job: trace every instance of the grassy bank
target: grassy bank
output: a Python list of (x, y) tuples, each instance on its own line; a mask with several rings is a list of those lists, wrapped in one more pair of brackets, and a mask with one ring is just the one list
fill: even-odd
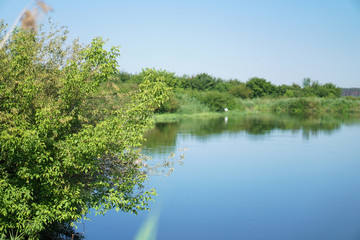
[(263, 112), (286, 113), (295, 114), (299, 113), (304, 114), (316, 114), (329, 113), (333, 114), (342, 113), (360, 113), (360, 98), (285, 98), (283, 99), (260, 99), (244, 100), (240, 102), (240, 107), (241, 105), (243, 111), (248, 112)]
[(290, 98), (268, 99), (264, 98), (252, 99), (236, 99), (229, 112), (219, 111), (218, 112), (212, 111), (204, 104), (194, 98), (187, 96), (182, 96), (179, 109), (174, 113), (170, 113), (156, 114), (154, 119), (158, 122), (165, 122), (174, 121), (179, 118), (201, 118), (203, 117), (208, 118), (222, 116), (226, 115), (230, 116), (266, 113), (279, 113), (293, 115), (333, 115), (334, 117), (342, 115), (360, 115), (360, 98), (299, 98)]
[[(170, 120), (177, 116), (187, 117), (194, 116), (210, 117), (224, 112), (224, 108), (228, 108), (231, 114), (246, 113), (276, 113), (299, 114), (347, 114), (360, 113), (360, 98), (352, 97), (341, 97), (342, 89), (331, 83), (322, 84), (309, 78), (304, 78), (301, 85), (293, 83), (292, 85), (275, 85), (265, 79), (254, 77), (245, 82), (234, 79), (225, 80), (213, 77), (205, 73), (194, 76), (186, 76), (179, 77), (172, 73), (165, 71), (158, 71), (157, 76), (172, 89), (169, 92), (169, 99), (155, 111), (159, 114), (166, 114), (155, 117)], [(112, 92), (106, 98), (104, 105), (111, 110), (115, 110), (128, 100), (127, 96), (129, 92), (137, 91), (139, 84), (144, 81), (144, 74), (140, 73), (135, 75), (124, 73), (119, 73), (113, 80), (110, 85), (102, 86), (107, 92)]]

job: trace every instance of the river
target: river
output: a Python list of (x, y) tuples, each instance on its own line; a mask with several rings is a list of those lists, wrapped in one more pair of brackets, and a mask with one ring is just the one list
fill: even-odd
[(86, 239), (158, 239), (162, 240), (219, 239), (245, 239), (308, 240), (317, 239), (335, 240), (360, 239), (360, 142), (360, 118), (302, 117), (272, 116), (227, 116), (211, 119), (183, 119), (177, 122), (160, 123), (148, 133), (147, 152), (156, 161), (160, 161), (173, 152), (177, 155), (182, 154), (178, 149), (187, 148), (186, 155), (182, 165), (177, 163), (171, 176), (152, 176), (148, 185), (157, 189), (158, 194), (150, 212), (142, 212), (138, 216), (110, 211), (104, 216), (90, 216), (93, 220), (79, 224), (78, 230), (85, 232)]

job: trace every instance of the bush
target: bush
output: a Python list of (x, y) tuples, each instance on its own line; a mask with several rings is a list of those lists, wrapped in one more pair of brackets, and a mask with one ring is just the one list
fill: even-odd
[(315, 112), (317, 111), (318, 101), (317, 103), (316, 99), (310, 98), (299, 98), (297, 99), (291, 99), (289, 103), (288, 110), (288, 112), (293, 113), (308, 113)]
[(243, 84), (239, 84), (239, 85), (234, 86), (229, 89), (229, 93), (235, 97), (238, 97), (244, 99), (250, 98), (252, 97), (252, 93), (251, 89), (250, 89)]
[(185, 91), (181, 89), (176, 90), (180, 92), (176, 92), (176, 97), (179, 101), (179, 106), (180, 104), (179, 110), (178, 108), (177, 113), (184, 114), (191, 114), (204, 112), (208, 112), (209, 110), (208, 106), (200, 101), (196, 91), (188, 90)]
[(169, 97), (168, 101), (165, 102), (154, 112), (159, 113), (173, 113), (177, 111), (180, 107), (180, 103), (179, 101), (173, 93), (169, 95)]
[(341, 97), (342, 91), (342, 89), (338, 87), (331, 83), (321, 84), (317, 81), (313, 81), (309, 78), (305, 78), (303, 81), (303, 86), (302, 93), (303, 91), (303, 96), (308, 97), (333, 97), (331, 98)]
[(255, 77), (250, 79), (246, 82), (246, 88), (247, 86), (250, 90), (251, 89), (253, 97), (256, 98), (267, 96), (268, 96), (274, 93), (276, 89), (276, 88), (272, 83), (265, 80), (266, 79), (260, 78)]
[(224, 111), (225, 108), (231, 109), (235, 107), (235, 102), (233, 98), (230, 94), (214, 91), (207, 91), (209, 92), (205, 92), (199, 96), (199, 100), (203, 103), (207, 105), (212, 111), (220, 111), (218, 112)]

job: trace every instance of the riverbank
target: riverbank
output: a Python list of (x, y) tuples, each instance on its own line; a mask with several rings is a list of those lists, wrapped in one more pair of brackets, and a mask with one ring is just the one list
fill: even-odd
[(201, 107), (200, 103), (197, 103), (193, 101), (189, 102), (182, 102), (178, 111), (174, 113), (164, 113), (155, 115), (155, 122), (168, 122), (175, 121), (180, 118), (212, 118), (224, 116), (237, 116), (253, 114), (284, 114), (293, 115), (316, 116), (322, 116), (326, 115), (329, 117), (337, 118), (348, 117), (355, 117), (360, 116), (360, 98), (343, 98), (293, 98), (271, 99), (266, 99), (262, 98), (256, 99), (250, 99), (242, 100), (238, 99), (232, 109), (227, 112), (215, 112), (206, 107)]
[(258, 99), (246, 100), (242, 101), (243, 110), (247, 112), (273, 112), (277, 113), (304, 114), (322, 114), (327, 113), (334, 114), (343, 113), (345, 114), (360, 113), (360, 98), (320, 98), (312, 97), (310, 98), (297, 98), (263, 99)]

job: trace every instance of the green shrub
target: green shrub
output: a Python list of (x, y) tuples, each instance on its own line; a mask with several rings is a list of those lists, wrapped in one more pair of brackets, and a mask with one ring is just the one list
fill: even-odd
[(244, 84), (240, 84), (235, 86), (234, 86), (229, 89), (229, 93), (235, 97), (238, 97), (244, 99), (250, 98), (252, 97), (252, 93), (251, 89), (250, 89)]
[(246, 82), (246, 87), (247, 87), (252, 90), (252, 95), (255, 99), (256, 98), (262, 97), (270, 95), (274, 93), (276, 89), (276, 86), (262, 78), (254, 77), (253, 77)]
[(181, 114), (191, 114), (210, 111), (208, 107), (200, 101), (199, 100), (196, 95), (197, 91), (190, 90), (186, 90), (177, 88), (174, 93), (174, 98), (177, 99), (179, 108), (174, 112)]
[(284, 96), (291, 98), (295, 97), (294, 91), (290, 89), (287, 89), (284, 94)]
[(212, 111), (224, 111), (225, 108), (231, 109), (235, 107), (235, 102), (232, 96), (228, 93), (219, 92), (215, 91), (209, 91), (203, 93), (199, 96), (199, 100), (203, 103), (207, 105)]
[(168, 101), (165, 102), (154, 112), (159, 113), (173, 113), (177, 111), (180, 107), (180, 103), (179, 101), (174, 94), (170, 94), (169, 97)]
[(291, 99), (290, 103), (288, 107), (288, 112), (293, 113), (305, 113), (316, 112), (317, 108), (317, 101), (312, 98), (298, 98), (296, 99)]

